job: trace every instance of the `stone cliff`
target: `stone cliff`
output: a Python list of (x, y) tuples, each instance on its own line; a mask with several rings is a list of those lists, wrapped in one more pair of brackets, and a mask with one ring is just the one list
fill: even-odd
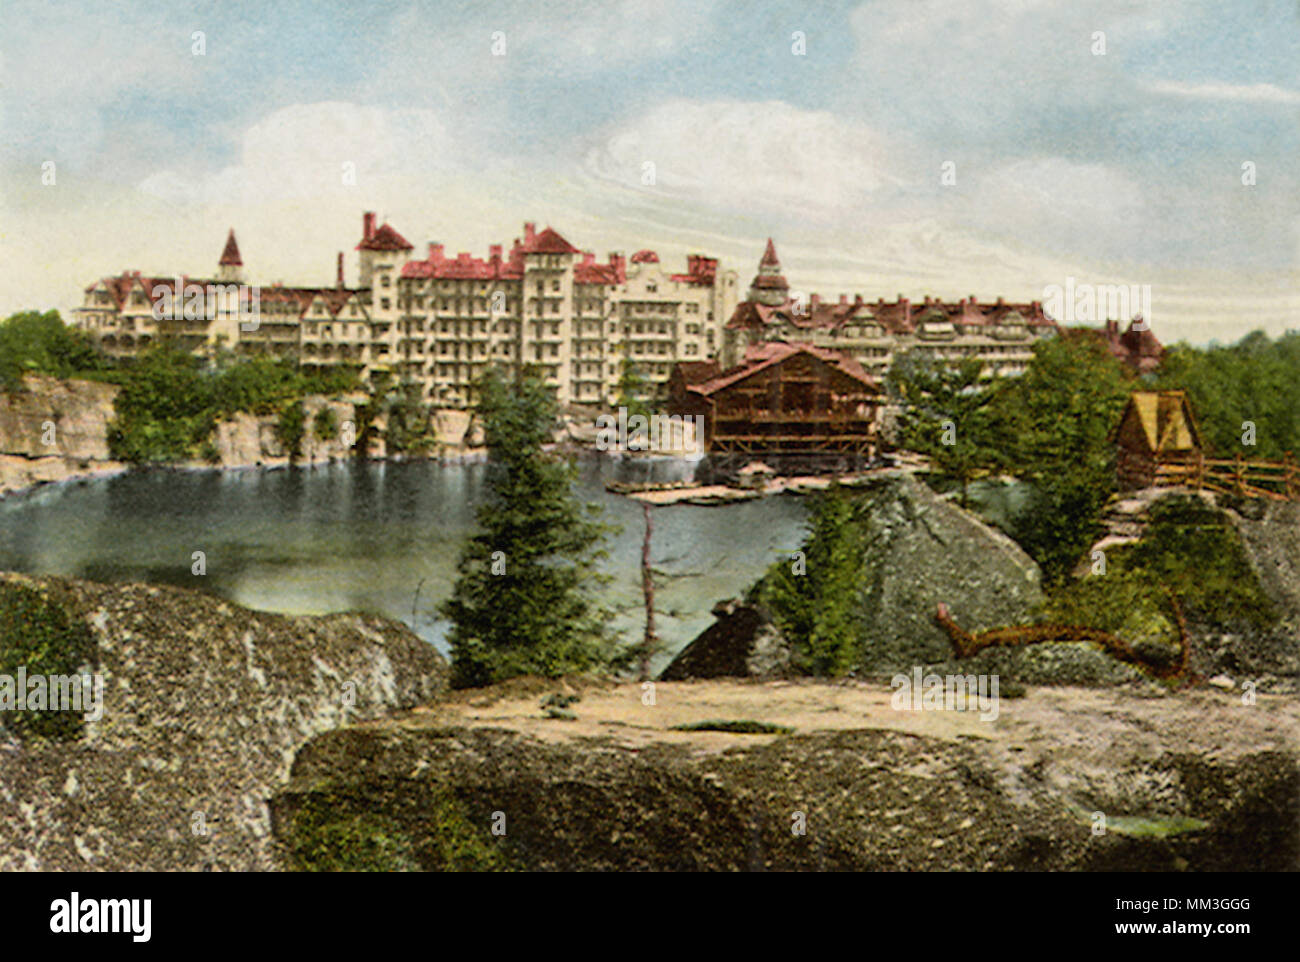
[(24, 378), (25, 391), (0, 391), (0, 495), (39, 484), (120, 471), (126, 466), (112, 460), (108, 449), (107, 428), (114, 415), (114, 402), (118, 389), (112, 385), (80, 380), (64, 380), (30, 374)]
[[(509, 870), (1275, 870), (1300, 868), (1300, 711), (1291, 699), (1265, 696), (1246, 709), (1234, 695), (1212, 692), (1147, 695), (1075, 688), (1034, 689), (1020, 699), (1002, 699), (995, 719), (982, 721), (977, 711), (896, 711), (886, 685), (713, 681), (655, 684), (650, 705), (640, 684), (570, 687), (565, 718), (544, 712), (546, 685), (524, 683), (453, 695), (438, 706), (316, 737), (297, 754), (290, 784), (273, 801), (274, 829), (289, 864), (300, 869)], [(728, 720), (757, 734), (723, 732)]]
[(105, 684), (103, 718), (86, 722), (81, 737), (71, 744), (19, 738), (0, 729), (0, 870), (263, 870), (277, 867), (266, 801), (285, 782), (295, 751), (315, 734), (432, 700), (446, 688), (446, 665), (434, 649), (400, 625), (379, 617), (354, 613), (315, 617), (287, 617), (252, 611), (198, 592), (137, 584), (112, 586), (63, 579), (2, 575), (3, 583), (30, 586), (54, 599), (92, 631)]

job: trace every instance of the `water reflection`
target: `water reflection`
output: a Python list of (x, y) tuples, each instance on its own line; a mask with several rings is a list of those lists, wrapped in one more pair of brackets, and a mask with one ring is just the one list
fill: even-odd
[[(321, 613), (353, 609), (373, 610), (412, 625), (421, 636), (441, 647), (447, 626), (437, 619), (435, 608), (450, 592), (461, 544), (474, 528), (474, 511), (483, 494), (484, 464), (447, 465), (420, 462), (407, 464), (340, 464), (303, 469), (218, 472), (145, 471), (103, 480), (48, 487), (0, 503), (0, 568), (65, 575), (101, 581), (145, 581), (200, 588), (254, 608), (287, 613)], [(788, 554), (802, 539), (803, 507), (795, 498), (772, 498), (721, 507), (655, 507), (654, 564), (673, 576), (658, 593), (657, 628), (671, 653), (712, 622), (708, 611), (718, 599), (739, 594), (770, 564)], [(579, 496), (604, 506), (607, 520), (622, 526), (610, 542), (608, 604), (621, 611), (612, 624), (629, 642), (638, 640), (642, 626), (639, 565), (643, 525), (640, 504), (604, 491), (605, 480), (688, 480), (695, 466), (680, 461), (658, 458), (619, 461), (588, 459), (580, 462)], [(192, 552), (206, 553), (207, 575), (191, 575)], [(411, 608), (422, 579), (415, 619)]]

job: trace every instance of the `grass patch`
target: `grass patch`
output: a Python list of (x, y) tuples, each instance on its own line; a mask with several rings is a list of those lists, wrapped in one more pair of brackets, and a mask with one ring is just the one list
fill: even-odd
[(294, 871), (320, 872), (501, 871), (509, 868), (503, 849), (491, 835), (489, 820), (472, 819), (461, 801), (450, 792), (438, 789), (430, 803), (399, 818), (377, 812), (349, 795), (330, 788), (307, 796), (292, 816), (287, 839), (288, 862)]
[(710, 720), (698, 722), (686, 723), (672, 726), (671, 730), (682, 731), (716, 731), (737, 734), (790, 734), (794, 732), (794, 728), (776, 724), (751, 720)]
[(1109, 816), (1106, 825), (1108, 831), (1131, 837), (1144, 837), (1163, 838), (1202, 830), (1210, 826), (1207, 821), (1187, 816)]
[[(88, 626), (70, 613), (62, 602), (35, 587), (14, 582), (0, 582), (0, 674), (14, 678), (0, 692), (0, 704), (18, 695), (13, 689), (19, 667), (25, 668), (28, 679), (37, 675), (79, 676), (93, 671), (99, 662), (97, 648)], [(20, 737), (34, 735), (57, 741), (73, 741), (81, 736), (84, 726), (84, 716), (80, 712), (23, 709), (0, 711), (0, 723)]]

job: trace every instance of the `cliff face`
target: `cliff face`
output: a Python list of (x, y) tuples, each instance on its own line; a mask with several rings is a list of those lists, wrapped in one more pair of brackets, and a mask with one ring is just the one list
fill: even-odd
[[(241, 412), (229, 420), (218, 423), (212, 439), (218, 455), (217, 461), (204, 466), (228, 468), (259, 466), (283, 466), (289, 463), (288, 454), (276, 434), (278, 416), (258, 416)], [(335, 400), (311, 395), (303, 400), (307, 429), (301, 443), (298, 464), (311, 464), (351, 458), (354, 453), (351, 446), (358, 430), (356, 403), (346, 400)], [(317, 417), (327, 409), (333, 412), (335, 424), (339, 426), (339, 432), (334, 438), (326, 440), (319, 438), (314, 429)], [(373, 454), (378, 457), (383, 457), (383, 441), (378, 439)], [(353, 426), (349, 434), (344, 426), (350, 422)]]
[(60, 599), (71, 615), (91, 626), (105, 679), (103, 718), (87, 722), (81, 740), (67, 744), (15, 739), (0, 729), (0, 870), (265, 870), (279, 865), (270, 837), (266, 799), (285, 781), (295, 751), (311, 737), (348, 723), (370, 719), (435, 698), (446, 686), (446, 665), (433, 649), (402, 626), (374, 615), (344, 614), (319, 617), (286, 617), (251, 611), (198, 592), (145, 585), (108, 586), (72, 580), (3, 575), (6, 580), (34, 586)]
[[(1001, 704), (996, 719), (981, 722), (977, 711), (898, 711), (883, 685), (715, 681), (657, 684), (652, 706), (639, 684), (581, 688), (570, 719), (547, 718), (539, 689), (503, 688), (460, 695), (406, 717), (324, 734), (300, 750), (289, 786), (273, 800), (274, 832), (298, 868), (598, 870), (1272, 870), (1300, 868), (1300, 773), (1296, 750), (1300, 712), (1290, 700), (1265, 696), (1246, 710), (1234, 696), (1213, 692), (1145, 697), (1086, 689), (1040, 689)], [(679, 728), (709, 720), (749, 720), (793, 728), (793, 734), (739, 734)]]
[(111, 460), (107, 442), (107, 428), (114, 415), (114, 400), (119, 389), (112, 385), (76, 380), (65, 381), (43, 376), (29, 375), (24, 378), (25, 391), (0, 392), (0, 494), (47, 482), (122, 470), (125, 466)]

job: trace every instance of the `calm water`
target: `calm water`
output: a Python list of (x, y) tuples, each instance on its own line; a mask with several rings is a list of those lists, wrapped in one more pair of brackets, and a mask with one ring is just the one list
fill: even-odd
[[(110, 479), (46, 487), (0, 503), (0, 568), (108, 581), (149, 581), (204, 589), (254, 609), (296, 614), (365, 609), (401, 620), (443, 650), (446, 628), (433, 609), (450, 593), (460, 546), (474, 528), (474, 511), (483, 494), (484, 465), (342, 464), (303, 469), (220, 472), (142, 471)], [(722, 507), (655, 507), (653, 564), (677, 577), (657, 591), (657, 626), (670, 654), (712, 622), (709, 610), (717, 600), (741, 594), (769, 564), (801, 543), (804, 508), (796, 498), (777, 497)], [(623, 526), (608, 544), (609, 602), (623, 610), (613, 625), (628, 642), (638, 640), (643, 627), (639, 567), (643, 524), (640, 504), (604, 492), (605, 479), (667, 480), (687, 467), (679, 462), (616, 462), (592, 459), (582, 462), (579, 495), (604, 506), (607, 519)], [(192, 552), (206, 552), (207, 575), (191, 575)]]

